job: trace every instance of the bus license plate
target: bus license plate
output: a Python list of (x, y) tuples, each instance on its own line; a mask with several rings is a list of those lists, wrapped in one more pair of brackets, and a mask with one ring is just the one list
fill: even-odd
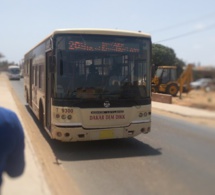
[(100, 139), (109, 139), (114, 138), (114, 134), (113, 130), (104, 130), (100, 132)]

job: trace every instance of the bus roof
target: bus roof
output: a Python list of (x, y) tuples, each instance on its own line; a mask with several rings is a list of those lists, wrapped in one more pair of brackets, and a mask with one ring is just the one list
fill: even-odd
[(8, 66), (8, 70), (9, 69), (17, 68), (20, 69), (20, 67), (16, 65), (12, 65)]
[(81, 29), (58, 29), (53, 32), (52, 35), (61, 34), (90, 34), (95, 35), (93, 34), (100, 35), (112, 35), (129, 36), (148, 37), (148, 38), (152, 37), (150, 35), (145, 33), (132, 31), (125, 30), (109, 29), (96, 29), (85, 28)]
[(127, 36), (140, 37), (151, 38), (150, 34), (140, 32), (124, 30), (110, 29), (101, 29), (85, 28), (82, 28), (78, 29), (57, 29), (55, 30), (48, 36), (36, 45), (28, 51), (25, 55), (27, 54), (39, 45), (48, 39), (54, 36), (54, 35), (61, 34), (83, 34), (100, 35), (105, 35), (122, 36)]

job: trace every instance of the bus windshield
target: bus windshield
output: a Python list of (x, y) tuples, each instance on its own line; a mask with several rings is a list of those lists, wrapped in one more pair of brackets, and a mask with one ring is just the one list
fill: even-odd
[(150, 41), (147, 39), (134, 37), (130, 37), (97, 35), (58, 35), (55, 39), (55, 43), (56, 69), (54, 77), (54, 98), (75, 99), (101, 99), (106, 98), (110, 99), (141, 98), (150, 97), (150, 89), (151, 81), (149, 72), (150, 54), (149, 47), (150, 49)]
[(18, 67), (12, 67), (14, 68), (9, 68), (8, 71), (10, 74), (19, 74), (20, 72), (20, 68)]

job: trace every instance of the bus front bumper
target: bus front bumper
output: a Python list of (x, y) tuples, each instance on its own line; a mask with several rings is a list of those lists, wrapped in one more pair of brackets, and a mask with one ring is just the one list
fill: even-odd
[(85, 129), (81, 127), (61, 127), (53, 125), (52, 124), (51, 137), (52, 139), (56, 139), (65, 142), (87, 141), (100, 140), (110, 139), (114, 139), (127, 138), (134, 137), (142, 133), (146, 134), (150, 132), (151, 128), (151, 122), (146, 122), (144, 123), (139, 123), (131, 124), (130, 126), (126, 127), (116, 127), (104, 129)]

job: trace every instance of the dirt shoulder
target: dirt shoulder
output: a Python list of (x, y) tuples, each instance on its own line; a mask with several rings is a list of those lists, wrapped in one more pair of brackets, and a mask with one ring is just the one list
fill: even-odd
[[(187, 93), (183, 93), (182, 95), (182, 98), (180, 100), (179, 96), (175, 97), (172, 98), (172, 104), (173, 104), (190, 107), (202, 109), (210, 111), (215, 112), (215, 91), (206, 92), (205, 90), (193, 90), (186, 94)], [(189, 117), (183, 116), (165, 111), (154, 108), (153, 107), (152, 112), (155, 113), (169, 116), (170, 117), (176, 118), (187, 121), (197, 124), (204, 125), (214, 128), (215, 126), (215, 121), (214, 119), (210, 119), (197, 117)]]
[(210, 91), (208, 92), (204, 90), (193, 90), (188, 93), (184, 93), (183, 92), (182, 97), (180, 100), (179, 96), (175, 97), (172, 98), (172, 103), (175, 104), (180, 105), (197, 108), (204, 109), (212, 111), (215, 111), (215, 91)]

